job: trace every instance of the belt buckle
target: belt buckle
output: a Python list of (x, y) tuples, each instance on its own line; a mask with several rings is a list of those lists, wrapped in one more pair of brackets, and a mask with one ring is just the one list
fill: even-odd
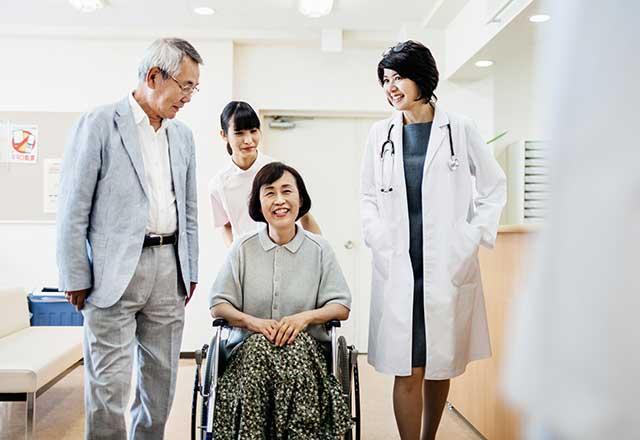
[(159, 244), (150, 244), (149, 247), (151, 247), (162, 246), (163, 242), (163, 236), (159, 234), (148, 234), (148, 237), (152, 239), (154, 239), (159, 238), (160, 242)]

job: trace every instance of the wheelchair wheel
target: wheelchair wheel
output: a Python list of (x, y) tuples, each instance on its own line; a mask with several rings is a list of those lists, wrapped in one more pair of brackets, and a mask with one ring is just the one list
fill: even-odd
[[(211, 390), (213, 367), (213, 355), (212, 350), (209, 350), (208, 356), (206, 357), (206, 361), (202, 383), (202, 393), (207, 396)], [(207, 426), (208, 418), (208, 407), (210, 402), (210, 398), (203, 398), (201, 403), (200, 414), (200, 439), (203, 440), (207, 439), (205, 431)], [(212, 345), (209, 346), (212, 347), (214, 343), (212, 339)]]
[[(351, 383), (352, 381), (352, 371), (350, 359), (350, 353), (344, 337), (340, 336), (338, 339), (338, 349), (337, 378), (340, 384), (341, 390), (349, 409), (350, 414), (354, 414), (352, 408), (353, 404)], [(344, 440), (351, 440), (353, 437), (353, 430), (350, 430), (344, 434)]]
[(353, 385), (355, 408), (355, 415), (353, 418), (355, 422), (355, 440), (360, 440), (361, 436), (361, 418), (359, 374), (358, 364), (357, 360), (358, 352), (354, 345), (349, 346), (350, 358), (350, 364), (352, 369), (353, 375)]
[(193, 395), (192, 400), (191, 423), (191, 440), (196, 440), (197, 438), (199, 409), (202, 389), (202, 384), (200, 383), (201, 373), (201, 367), (202, 359), (205, 359), (208, 348), (207, 343), (203, 347), (195, 352), (196, 366)]
[[(212, 440), (212, 435), (206, 433), (208, 418), (208, 410), (210, 402), (215, 404), (209, 395), (212, 387), (212, 378), (214, 370), (213, 359), (214, 361), (216, 347), (220, 347), (216, 343), (218, 334), (214, 334), (209, 345), (205, 345), (201, 350), (196, 350), (196, 362), (197, 366), (193, 397), (191, 420), (192, 424), (191, 429), (191, 440)], [(201, 364), (203, 359), (205, 360), (204, 371), (204, 376), (200, 375)]]
[(350, 400), (351, 394), (351, 372), (349, 358), (349, 353), (345, 338), (341, 335), (338, 339), (338, 353), (337, 378), (340, 384), (342, 392), (345, 398), (348, 399), (349, 409), (351, 409), (351, 404)]

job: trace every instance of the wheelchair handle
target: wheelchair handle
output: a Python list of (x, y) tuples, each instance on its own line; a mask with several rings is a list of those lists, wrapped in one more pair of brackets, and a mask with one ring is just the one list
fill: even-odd
[(333, 320), (329, 321), (324, 324), (327, 331), (329, 331), (333, 328), (337, 328), (341, 327), (341, 321), (337, 320)]
[(212, 327), (226, 327), (229, 325), (227, 321), (225, 319), (221, 318), (216, 318), (213, 320)]

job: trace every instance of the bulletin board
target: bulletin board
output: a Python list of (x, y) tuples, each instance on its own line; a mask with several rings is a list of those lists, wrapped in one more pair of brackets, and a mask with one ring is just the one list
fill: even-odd
[[(81, 113), (47, 112), (0, 112), (0, 222), (38, 222), (55, 221), (55, 212), (51, 212), (53, 203), (51, 197), (47, 198), (48, 191), (45, 187), (45, 182), (51, 187), (51, 177), (45, 177), (45, 170), (51, 170), (56, 160), (61, 160), (65, 144), (73, 124), (79, 119)], [(18, 125), (31, 126), (37, 127), (37, 155), (35, 162), (17, 163), (10, 161), (11, 141), (10, 127)]]

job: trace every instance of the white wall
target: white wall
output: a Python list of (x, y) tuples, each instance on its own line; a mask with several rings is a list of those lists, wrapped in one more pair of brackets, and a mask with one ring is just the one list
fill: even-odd
[(346, 49), (340, 53), (323, 53), (317, 48), (285, 46), (236, 46), (234, 69), (234, 98), (246, 100), (259, 109), (281, 109), (345, 111), (388, 111), (389, 107), (382, 95), (377, 79), (376, 68), (382, 49)]
[(494, 82), (493, 78), (489, 77), (480, 80), (459, 82), (449, 81), (443, 81), (440, 85), (437, 94), (439, 98), (439, 102), (449, 111), (462, 114), (472, 119), (476, 124), (483, 138), (486, 140), (490, 139), (495, 133), (494, 104)]
[(500, 131), (509, 130), (509, 139), (518, 140), (524, 139), (537, 140), (541, 135), (540, 128), (534, 110), (536, 97), (534, 93), (536, 81), (535, 53), (533, 47), (525, 47), (508, 58), (493, 66), (495, 86), (494, 97), (496, 128)]

